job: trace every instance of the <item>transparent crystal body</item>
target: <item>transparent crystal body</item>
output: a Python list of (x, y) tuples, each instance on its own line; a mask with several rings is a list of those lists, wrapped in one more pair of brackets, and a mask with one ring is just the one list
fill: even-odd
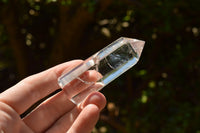
[(125, 72), (137, 63), (141, 55), (144, 45), (145, 42), (140, 40), (122, 37), (121, 37), (109, 45), (92, 56), (79, 65), (68, 72), (64, 74), (58, 79), (58, 83), (62, 89), (64, 89), (68, 96), (71, 101), (76, 104), (80, 104), (91, 92), (100, 90), (105, 86)]

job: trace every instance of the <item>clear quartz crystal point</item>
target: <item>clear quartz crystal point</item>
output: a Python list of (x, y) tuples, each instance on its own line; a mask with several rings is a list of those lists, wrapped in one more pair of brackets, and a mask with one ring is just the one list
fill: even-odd
[(67, 95), (72, 102), (76, 104), (80, 104), (91, 92), (100, 90), (105, 86), (125, 72), (132, 67), (137, 63), (141, 55), (145, 42), (140, 40), (129, 38), (121, 37), (115, 41), (89, 58), (87, 59), (76, 67), (62, 75), (58, 80), (58, 83), (63, 90), (64, 88)]

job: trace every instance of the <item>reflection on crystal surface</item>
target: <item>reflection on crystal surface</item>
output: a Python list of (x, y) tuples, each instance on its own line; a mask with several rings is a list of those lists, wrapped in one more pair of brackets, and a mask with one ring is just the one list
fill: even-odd
[(118, 68), (120, 65), (125, 63), (129, 60), (134, 56), (137, 56), (135, 52), (131, 47), (130, 44), (127, 44), (123, 45), (123, 46), (119, 48), (115, 51), (105, 58), (105, 60), (106, 58), (108, 62), (107, 63), (114, 69)]
[(117, 49), (112, 53), (100, 61), (98, 65), (98, 70), (103, 76), (102, 81), (100, 81), (104, 84), (107, 84), (113, 80), (128, 69), (130, 67), (136, 63), (137, 63), (138, 59), (137, 53), (135, 52), (133, 48), (132, 48), (130, 43), (126, 43), (128, 44), (123, 44), (122, 46)]
[[(87, 59), (84, 63), (73, 69), (69, 72), (65, 74), (58, 79), (58, 82), (61, 87), (61, 88), (66, 89), (69, 93), (68, 95), (72, 102), (76, 104), (78, 104), (82, 102), (91, 92), (100, 90), (106, 85), (118, 77), (137, 63), (139, 59), (144, 46), (144, 41), (122, 37), (109, 45), (105, 48), (95, 54), (91, 57)], [(83, 76), (87, 74), (85, 73), (90, 73), (89, 75), (85, 76)], [(93, 78), (89, 77), (92, 76)]]
[(104, 71), (106, 71), (106, 70), (110, 71), (116, 69), (128, 61), (135, 56), (135, 57), (138, 55), (136, 55), (134, 50), (130, 47), (130, 44), (126, 44), (116, 50), (112, 53), (100, 61), (99, 65), (98, 65), (100, 73), (102, 74), (104, 73), (108, 73)]

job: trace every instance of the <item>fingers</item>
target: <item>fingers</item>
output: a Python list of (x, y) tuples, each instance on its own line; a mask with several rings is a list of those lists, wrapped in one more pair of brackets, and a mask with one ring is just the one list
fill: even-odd
[[(50, 128), (45, 132), (50, 133), (64, 133), (70, 128), (71, 131), (72, 129), (69, 127), (74, 126), (74, 128), (77, 128), (78, 126), (77, 124), (81, 124), (81, 128), (83, 126), (88, 126), (92, 127), (86, 130), (88, 130), (92, 129), (96, 123), (96, 122), (98, 118), (99, 113), (104, 107), (106, 103), (106, 100), (102, 93), (96, 92), (94, 92), (88, 96), (86, 100), (82, 103), (81, 107), (76, 107), (72, 110), (68, 112), (67, 112), (54, 123), (51, 128)], [(84, 123), (80, 123), (86, 120), (84, 119), (89, 119), (86, 121), (90, 121), (89, 125), (86, 124), (82, 125)], [(90, 105), (93, 107), (88, 107), (86, 106)], [(74, 123), (75, 120), (76, 124)], [(80, 132), (82, 133), (82, 131)], [(88, 117), (85, 117), (86, 116)]]
[(26, 110), (33, 104), (44, 97), (56, 90), (60, 88), (57, 83), (57, 80), (60, 75), (61, 77), (62, 72), (68, 70), (69, 70), (81, 63), (82, 62), (84, 62), (80, 60), (74, 60), (76, 61), (71, 61), (57, 66), (40, 73), (29, 77), (23, 80), (16, 85), (4, 92), (5, 93), (0, 94), (0, 101), (5, 103), (9, 105), (14, 109), (15, 109), (17, 113), (21, 114), (22, 113)]
[(67, 112), (62, 116), (50, 127), (49, 128), (45, 133), (64, 133), (70, 128), (74, 121), (77, 117), (81, 111), (81, 110), (76, 107), (71, 110), (72, 111)]
[(0, 133), (33, 133), (33, 131), (22, 122), (20, 117), (19, 116), (11, 107), (4, 103), (0, 102), (0, 117), (1, 115), (0, 120)]
[[(78, 114), (82, 107), (83, 108), (89, 104), (95, 104), (99, 107), (100, 111), (105, 105), (105, 98), (101, 93), (97, 92), (95, 92), (89, 96), (88, 97), (82, 104), (80, 108), (79, 106), (76, 110), (75, 106), (66, 96), (65, 92), (63, 91), (59, 92), (59, 93), (47, 100), (38, 107), (22, 120), (35, 132), (43, 132), (48, 128), (56, 121), (62, 116), (65, 114), (65, 118), (64, 116), (61, 120), (59, 120), (61, 124), (56, 124), (60, 126), (59, 129), (63, 126), (62, 123), (64, 124), (65, 129), (67, 128), (66, 125), (67, 122), (69, 127)], [(68, 113), (74, 108), (75, 108), (75, 110), (71, 111), (74, 113)], [(61, 122), (64, 120), (66, 122)], [(42, 118), (42, 122), (41, 120)]]
[(83, 109), (82, 111), (74, 122), (72, 126), (70, 128), (67, 133), (80, 133), (78, 132), (85, 133), (90, 133), (93, 129), (99, 118), (100, 111), (104, 108), (106, 104), (106, 100), (104, 96), (101, 93), (95, 92), (93, 94), (88, 96), (86, 100), (82, 103), (82, 107)]
[(81, 76), (73, 80), (64, 87), (63, 89), (66, 93), (69, 98), (71, 98), (79, 93), (84, 90), (86, 90), (86, 89), (97, 81), (99, 76), (98, 77), (98, 72), (94, 71), (95, 70), (92, 70), (84, 72)]
[[(76, 82), (74, 82), (74, 81), (66, 86), (62, 91), (48, 99), (44, 102), (27, 116), (24, 118), (24, 122), (36, 132), (42, 132), (46, 129), (56, 121), (62, 115), (70, 110), (76, 106), (70, 101), (69, 100), (69, 93), (66, 93), (66, 91), (72, 93), (75, 91), (73, 90), (82, 90), (87, 89), (87, 87), (91, 84), (86, 84), (80, 81), (81, 80), (76, 80)], [(81, 78), (85, 81), (91, 82), (95, 82), (97, 79), (95, 72), (96, 71), (89, 71), (83, 74), (82, 74)], [(102, 104), (100, 103), (97, 100), (93, 102), (96, 102), (97, 104)], [(42, 119), (46, 121), (47, 122), (40, 121)], [(34, 122), (38, 121), (37, 123)]]
[[(39, 132), (45, 131), (48, 127), (50, 132), (55, 130), (60, 133), (60, 131), (66, 131), (72, 126), (77, 127), (79, 123), (80, 125), (82, 120), (87, 119), (91, 119), (91, 123), (89, 123), (92, 128), (97, 120), (100, 110), (104, 107), (106, 102), (105, 98), (102, 94), (97, 92), (93, 93), (83, 102), (81, 107), (77, 107), (68, 100), (65, 91), (61, 91), (61, 92), (47, 100), (43, 103), (29, 115), (23, 120), (29, 127), (34, 129), (34, 131)], [(62, 64), (50, 69), (35, 75), (29, 77), (23, 80), (16, 85), (0, 95), (0, 102), (4, 103), (13, 109), (19, 114), (23, 113), (26, 110), (33, 104), (44, 97), (56, 90), (60, 88), (57, 83), (57, 78), (61, 75), (63, 71), (70, 70), (74, 67), (81, 63), (83, 61), (73, 61)], [(92, 82), (97, 79), (91, 77)], [(66, 126), (59, 127), (63, 124), (66, 124)], [(78, 124), (73, 124), (74, 120)], [(81, 76), (82, 80), (85, 78)], [(52, 128), (49, 127), (53, 124)], [(84, 87), (80, 89), (88, 88)], [(89, 131), (91, 128), (87, 128)], [(23, 129), (25, 130), (22, 130), (23, 132), (27, 129)], [(25, 127), (29, 128), (24, 124)], [(83, 115), (86, 113), (88, 115)], [(77, 121), (75, 119), (78, 117)], [(95, 117), (92, 116), (95, 114)], [(91, 105), (91, 107), (87, 106)]]
[(48, 99), (40, 105), (33, 111), (27, 116), (22, 120), (26, 123), (27, 127), (28, 126), (35, 132), (44, 132), (44, 130), (48, 129), (56, 120), (67, 112), (70, 112), (75, 106), (66, 96), (65, 92), (63, 91), (61, 91), (54, 96)]
[(87, 105), (79, 115), (67, 133), (90, 133), (94, 127), (97, 122), (97, 121), (99, 117), (100, 110), (97, 106), (93, 104), (88, 104), (90, 105)]

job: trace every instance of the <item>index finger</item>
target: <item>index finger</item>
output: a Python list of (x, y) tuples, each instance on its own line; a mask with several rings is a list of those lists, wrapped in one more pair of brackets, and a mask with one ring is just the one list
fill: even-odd
[(4, 92), (0, 94), (0, 102), (3, 102), (7, 104), (13, 108), (18, 114), (22, 114), (25, 111), (32, 105), (39, 100), (51, 93), (60, 88), (57, 82), (58, 77), (64, 72), (62, 71), (67, 71), (71, 69), (84, 61), (80, 60), (75, 60), (73, 61), (67, 62), (54, 67), (40, 73), (31, 76), (27, 78), (26, 78), (14, 86)]

